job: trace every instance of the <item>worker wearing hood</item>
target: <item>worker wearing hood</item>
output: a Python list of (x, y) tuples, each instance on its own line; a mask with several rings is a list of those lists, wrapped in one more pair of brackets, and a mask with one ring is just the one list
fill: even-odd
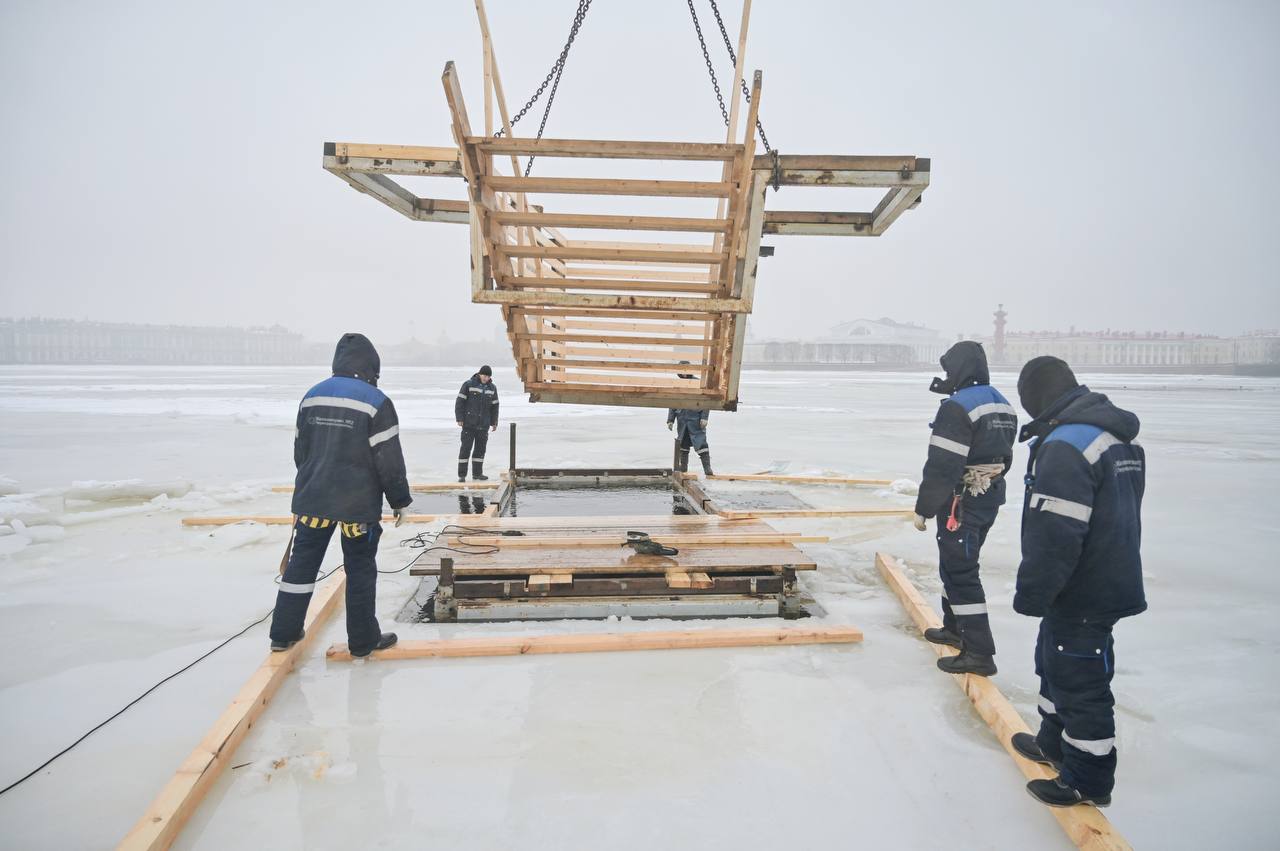
[(1117, 620), (1146, 610), (1140, 551), (1142, 498), (1145, 490), (1145, 452), (1134, 440), (1140, 428), (1138, 417), (1078, 383), (1068, 364), (1055, 357), (1038, 357), (1024, 365), (1018, 387), (1021, 402), (1033, 419), (1022, 431), (1021, 439), (1031, 442), (1022, 521), (1022, 551), (1013, 606), (1018, 613), (1042, 618), (1035, 653), (1035, 670), (1040, 679), (1039, 713), (1042, 722), (1037, 734), (1019, 733), (1011, 743), (1024, 757), (1058, 768), (1058, 778), (1030, 781), (1028, 791), (1052, 807), (1088, 803), (1104, 806), (1110, 802), (1116, 767), (1114, 700), (1110, 686), (1115, 669), (1113, 628)]
[(943, 626), (925, 631), (929, 641), (959, 648), (960, 654), (938, 659), (938, 667), (949, 673), (970, 673), (987, 676), (996, 673), (994, 644), (980, 575), (979, 552), (1005, 498), (1004, 476), (1012, 462), (1012, 447), (1018, 430), (1015, 410), (990, 383), (986, 355), (980, 344), (966, 340), (953, 345), (939, 360), (945, 376), (933, 380), (929, 390), (946, 395), (935, 417), (915, 510), (915, 528), (925, 532), (927, 518), (936, 517), (939, 570), (945, 592), (942, 598)]
[(399, 526), (411, 501), (399, 436), (398, 418), (392, 401), (377, 387), (381, 362), (371, 342), (363, 334), (345, 334), (336, 346), (331, 377), (309, 389), (301, 402), (296, 419), (294, 457), (297, 470), (292, 506), (295, 522), (290, 554), (279, 587), (270, 632), (272, 651), (284, 651), (303, 636), (303, 624), (321, 563), (335, 529), (340, 530), (345, 572), (348, 643), (353, 656), (362, 656), (395, 643), (395, 633), (382, 634), (375, 614), (376, 558), (384, 494)]

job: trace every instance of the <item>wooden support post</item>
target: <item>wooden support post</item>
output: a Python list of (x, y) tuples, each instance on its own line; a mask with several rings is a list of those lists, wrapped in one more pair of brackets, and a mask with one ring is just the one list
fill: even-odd
[(691, 581), (691, 587), (697, 589), (710, 589), (714, 586), (714, 582), (710, 576), (704, 572), (692, 572), (688, 574)]
[[(1057, 773), (1046, 767), (1025, 759), (1013, 749), (1010, 740), (1015, 733), (1031, 731), (1018, 713), (989, 678), (966, 674), (953, 677), (1028, 780), (1052, 778)], [(1083, 805), (1067, 808), (1046, 808), (1057, 820), (1068, 837), (1077, 847), (1094, 851), (1131, 851), (1131, 847), (1099, 810), (1091, 806)], [(892, 557), (883, 553), (876, 553), (876, 564), (880, 574), (900, 601), (919, 630), (942, 627), (942, 621), (898, 567)], [(957, 651), (949, 647), (926, 643), (940, 656), (954, 655)]]
[(514, 477), (517, 466), (517, 460), (516, 449), (517, 445), (516, 438), (516, 423), (512, 421), (509, 425), (509, 475)]
[[(482, 657), (492, 656), (590, 652), (826, 644), (861, 642), (863, 636), (861, 630), (851, 626), (751, 629), (701, 629), (697, 630), (527, 636), (498, 636), (456, 639), (403, 641), (371, 657), (379, 660)], [(336, 644), (327, 651), (327, 658), (337, 661), (349, 661), (351, 657), (345, 644)]]
[(342, 603), (346, 580), (345, 571), (325, 582), (310, 601), (304, 625), (305, 636), (287, 651), (269, 654), (261, 666), (242, 688), (226, 711), (221, 715), (196, 749), (187, 757), (138, 822), (119, 844), (118, 851), (159, 851), (170, 847), (203, 798), (231, 760), (236, 750), (289, 673), (321, 631), (326, 621)]

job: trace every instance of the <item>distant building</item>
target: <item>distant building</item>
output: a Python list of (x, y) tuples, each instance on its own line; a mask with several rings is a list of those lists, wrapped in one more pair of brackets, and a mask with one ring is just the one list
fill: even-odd
[(812, 365), (816, 366), (869, 364), (896, 365), (935, 364), (949, 344), (938, 331), (918, 325), (897, 322), (886, 317), (877, 320), (857, 319), (831, 327), (824, 336), (808, 340), (783, 340), (747, 341), (744, 352), (744, 366), (779, 365)]
[(279, 326), (267, 328), (200, 327), (123, 324), (35, 318), (31, 319), (0, 319), (0, 364), (174, 364), (210, 365), (295, 364), (324, 362), (328, 355), (317, 357), (316, 350), (299, 335)]
[(993, 363), (1015, 367), (1037, 356), (1050, 355), (1061, 358), (1075, 367), (1201, 372), (1267, 371), (1280, 365), (1280, 331), (1257, 331), (1237, 337), (1221, 337), (1181, 332), (1079, 331), (1073, 327), (1065, 331), (1007, 332), (1005, 328), (1007, 314), (1001, 305), (995, 314), (992, 336), (975, 338), (987, 348)]

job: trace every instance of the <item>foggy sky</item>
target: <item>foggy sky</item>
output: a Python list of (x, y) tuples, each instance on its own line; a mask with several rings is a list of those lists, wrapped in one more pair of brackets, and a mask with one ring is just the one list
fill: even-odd
[[(916, 321), (950, 332), (985, 332), (998, 301), (1010, 311), (1010, 330), (1091, 328), (1233, 333), (1280, 324), (1276, 80), (1280, 80), (1280, 3), (919, 3), (754, 1), (747, 66), (765, 71), (761, 114), (771, 141), (784, 153), (914, 154), (933, 158), (932, 184), (921, 207), (907, 213), (881, 238), (771, 237), (778, 255), (763, 261), (752, 330), (758, 337), (810, 335), (857, 316)], [(0, 8), (0, 112), (5, 130), (0, 208), (0, 314), (164, 323), (284, 325), (321, 341), (357, 329), (379, 340), (491, 337), (501, 322), (496, 307), (470, 304), (466, 227), (411, 222), (321, 170), (323, 141), (452, 145), (440, 74), (446, 59), (457, 61), (474, 126), (483, 121), (479, 35), (472, 2), (73, 2), (6, 0)], [(684, 0), (596, 0), (570, 57), (547, 136), (721, 141), (724, 131)], [(512, 110), (522, 104), (560, 52), (575, 0), (488, 0), (497, 53)], [(772, 209), (871, 209), (856, 191), (784, 189), (767, 202)], [(726, 91), (733, 74), (705, 0), (697, 3)], [(418, 194), (461, 199), (461, 180), (414, 182)], [(582, 163), (544, 159), (535, 174), (568, 174)], [(606, 202), (614, 212), (659, 210), (617, 197)], [(685, 177), (641, 162), (631, 175)], [(722, 0), (726, 21), (736, 34), (740, 4)], [(541, 107), (518, 130), (532, 136)]]

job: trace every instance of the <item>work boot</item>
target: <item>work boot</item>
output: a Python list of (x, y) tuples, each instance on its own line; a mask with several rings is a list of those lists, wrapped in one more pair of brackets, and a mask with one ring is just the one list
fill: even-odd
[(982, 655), (963, 649), (958, 655), (944, 657), (937, 659), (937, 667), (946, 673), (955, 674), (971, 674), (990, 677), (998, 672), (992, 656)]
[(352, 652), (351, 655), (355, 658), (363, 658), (369, 656), (372, 651), (376, 650), (378, 651), (387, 649), (397, 643), (398, 637), (396, 633), (382, 633), (376, 646), (372, 650), (361, 653)]
[(1061, 772), (1061, 763), (1046, 756), (1038, 743), (1036, 736), (1030, 733), (1022, 732), (1013, 734), (1009, 743), (1018, 754), (1030, 761), (1049, 766)]
[(688, 471), (688, 461), (689, 451), (685, 449), (678, 450), (676, 466), (676, 471), (682, 473)]
[(305, 630), (303, 630), (296, 639), (288, 641), (278, 641), (272, 640), (270, 646), (271, 652), (282, 652), (286, 651), (305, 637)]
[(1050, 806), (1062, 808), (1080, 804), (1091, 804), (1100, 808), (1108, 806), (1111, 802), (1111, 795), (1088, 796), (1063, 782), (1060, 776), (1050, 779), (1031, 780), (1026, 787), (1028, 792), (1039, 801)]
[(699, 453), (699, 455), (705, 476), (710, 477), (714, 475), (711, 466), (709, 450)]
[(490, 479), (486, 475), (480, 474), (472, 474), (473, 481), (487, 481)]
[(923, 634), (924, 638), (931, 643), (948, 646), (958, 649), (962, 649), (962, 641), (959, 635), (943, 627), (941, 628), (927, 628)]
[(472, 479), (475, 481), (487, 481), (488, 477), (483, 474), (483, 469), (484, 463), (483, 459), (474, 459), (473, 457), (471, 466), (472, 468)]
[(458, 483), (463, 483), (467, 480), (465, 475), (460, 475), (458, 479)]

